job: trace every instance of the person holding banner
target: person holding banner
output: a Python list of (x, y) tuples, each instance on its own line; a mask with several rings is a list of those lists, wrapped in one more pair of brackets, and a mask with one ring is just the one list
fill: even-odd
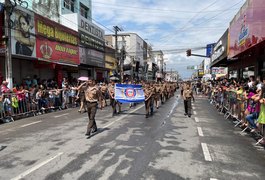
[(112, 107), (112, 115), (113, 117), (116, 113), (117, 115), (116, 105), (118, 105), (119, 109), (118, 115), (121, 111), (121, 104), (117, 101), (115, 99), (115, 82), (116, 81), (112, 80), (110, 82), (109, 88), (108, 86), (108, 91), (110, 99), (110, 103)]
[(89, 122), (87, 126), (87, 131), (85, 135), (87, 135), (89, 138), (91, 135), (91, 133), (96, 132), (97, 132), (97, 127), (95, 119), (96, 114), (98, 105), (98, 101), (99, 102), (101, 103), (101, 110), (102, 108), (102, 107), (101, 93), (98, 87), (93, 83), (93, 79), (89, 78), (87, 82), (82, 83), (78, 88), (78, 90), (81, 89), (82, 86), (86, 85), (85, 93), (85, 97), (87, 105), (87, 110), (88, 114)]
[[(149, 83), (150, 82), (146, 82), (144, 87), (145, 103), (146, 113), (146, 117), (147, 119), (150, 115), (151, 102), (152, 100), (153, 90)], [(151, 108), (151, 114), (153, 113)]]

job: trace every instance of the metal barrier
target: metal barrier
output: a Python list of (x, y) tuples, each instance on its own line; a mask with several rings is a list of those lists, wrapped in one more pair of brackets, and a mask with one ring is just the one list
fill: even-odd
[[(238, 95), (236, 91), (223, 91), (223, 93), (218, 94), (215, 88), (212, 88), (211, 91), (210, 102), (217, 107), (218, 111), (222, 113), (224, 113), (224, 118), (227, 119), (231, 118), (234, 122), (235, 124), (234, 128), (235, 127), (239, 126), (242, 122), (243, 118), (241, 117), (240, 119), (240, 112), (242, 115), (243, 111), (241, 110), (246, 110), (247, 107), (249, 102), (242, 95)], [(255, 133), (256, 136), (262, 138), (257, 141), (256, 145), (260, 144), (261, 142), (265, 140), (264, 135), (264, 125), (265, 127), (264, 123), (261, 127), (260, 131)], [(244, 128), (241, 132), (242, 133), (246, 132), (248, 130), (252, 130), (252, 127), (248, 125), (248, 126)], [(217, 105), (221, 105), (218, 108)], [(223, 97), (223, 102), (222, 100), (220, 101)]]
[(71, 90), (65, 89), (58, 89), (56, 90), (42, 90), (35, 93), (29, 92), (25, 92), (9, 93), (3, 94), (0, 98), (0, 120), (5, 123), (6, 122), (10, 122), (21, 118), (40, 115), (46, 113), (64, 109), (71, 107), (77, 107), (76, 98), (77, 93)]

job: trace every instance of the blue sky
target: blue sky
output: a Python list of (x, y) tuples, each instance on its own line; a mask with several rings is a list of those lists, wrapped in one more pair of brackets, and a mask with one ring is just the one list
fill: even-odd
[[(177, 50), (181, 53), (165, 53), (165, 57), (167, 65), (167, 70), (177, 70), (183, 78), (189, 78), (193, 72), (186, 69), (187, 66), (192, 65), (197, 65), (201, 63), (204, 58), (190, 57), (186, 57), (185, 49), (205, 46), (218, 40), (229, 26), (230, 22), (246, 0), (184, 0), (128, 0), (92, 0), (92, 16), (95, 21), (105, 26), (104, 29), (107, 34), (114, 33), (110, 31), (115, 24), (123, 28), (125, 32), (133, 32), (138, 34), (150, 44), (152, 44), (154, 50)], [(205, 54), (205, 50), (201, 50), (199, 51), (195, 51), (196, 54)]]

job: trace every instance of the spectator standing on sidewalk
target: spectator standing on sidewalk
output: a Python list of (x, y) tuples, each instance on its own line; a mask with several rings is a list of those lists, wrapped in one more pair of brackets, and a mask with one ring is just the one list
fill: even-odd
[(191, 111), (192, 107), (191, 103), (191, 99), (193, 99), (193, 101), (195, 101), (191, 87), (190, 83), (187, 83), (186, 86), (185, 90), (183, 92), (184, 105), (185, 113), (184, 115), (187, 116), (188, 114), (188, 117), (191, 117)]

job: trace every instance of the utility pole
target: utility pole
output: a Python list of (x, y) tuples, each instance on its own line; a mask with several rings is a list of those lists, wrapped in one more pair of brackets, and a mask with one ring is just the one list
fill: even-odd
[(5, 73), (6, 81), (8, 82), (8, 86), (11, 90), (13, 87), (13, 83), (12, 66), (12, 57), (11, 40), (11, 28), (10, 24), (11, 22), (10, 17), (12, 13), (13, 8), (11, 3), (10, 0), (5, 0), (5, 35), (6, 43), (5, 60)]
[[(117, 60), (120, 64), (121, 67), (121, 63), (120, 59), (122, 58), (118, 58), (118, 31), (122, 31), (121, 28), (120, 28), (117, 26), (112, 27), (114, 28), (115, 34), (115, 56), (116, 62)], [(119, 69), (119, 68), (118, 65), (116, 70), (118, 73)]]

